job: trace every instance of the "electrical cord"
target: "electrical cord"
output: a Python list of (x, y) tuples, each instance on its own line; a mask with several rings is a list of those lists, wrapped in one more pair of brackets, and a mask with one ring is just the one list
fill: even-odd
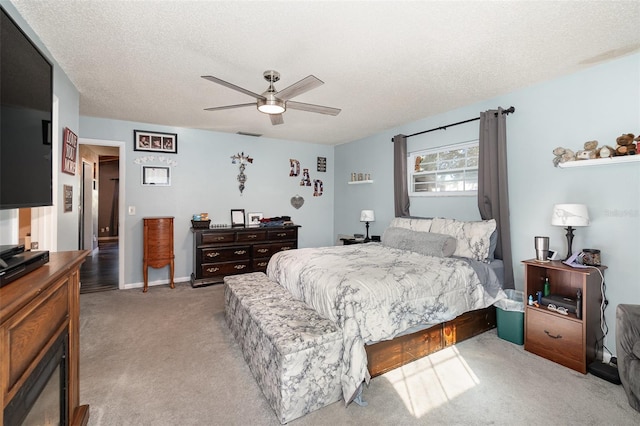
[(604, 276), (600, 268), (593, 266), (588, 267), (594, 269), (600, 274), (601, 280), (601, 293), (600, 316), (600, 327), (603, 334), (601, 339), (596, 340), (595, 345), (595, 349), (597, 354), (599, 347), (599, 342), (601, 345), (603, 350), (605, 350), (609, 353), (610, 357), (613, 357), (613, 353), (608, 349), (604, 343), (609, 330), (604, 313), (606, 308), (608, 305), (608, 301), (606, 298), (606, 283), (604, 279)]

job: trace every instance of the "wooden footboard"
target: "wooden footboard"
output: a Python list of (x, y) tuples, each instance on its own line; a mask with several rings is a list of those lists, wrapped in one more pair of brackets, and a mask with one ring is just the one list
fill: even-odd
[(482, 333), (496, 327), (496, 313), (494, 305), (484, 309), (468, 312), (461, 315), (450, 321), (410, 334), (398, 337), (392, 340), (380, 342), (365, 346), (368, 358), (368, 368), (372, 377), (377, 376), (442, 349)]

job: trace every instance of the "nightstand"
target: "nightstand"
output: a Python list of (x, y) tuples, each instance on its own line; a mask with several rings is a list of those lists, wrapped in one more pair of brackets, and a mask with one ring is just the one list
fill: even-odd
[(365, 243), (364, 239), (345, 238), (343, 238), (339, 239), (343, 242), (343, 245), (345, 245), (360, 244)]
[(523, 261), (525, 268), (525, 281), (524, 285), (525, 299), (531, 294), (536, 301), (536, 292), (543, 291), (545, 279), (549, 280), (551, 294), (576, 299), (577, 291), (581, 291), (582, 311), (580, 319), (575, 313), (562, 314), (549, 309), (545, 306), (535, 306), (525, 305), (524, 349), (528, 351), (585, 374), (589, 364), (598, 358), (603, 334), (600, 325), (600, 311), (602, 278), (600, 272), (604, 273), (605, 266), (598, 267), (599, 271), (594, 268), (572, 268), (557, 260), (543, 263), (532, 260)]

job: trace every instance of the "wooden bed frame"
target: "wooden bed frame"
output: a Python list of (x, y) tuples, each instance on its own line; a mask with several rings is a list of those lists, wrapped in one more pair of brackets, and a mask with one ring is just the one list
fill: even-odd
[(365, 346), (368, 359), (368, 368), (372, 378), (452, 345), (475, 336), (496, 327), (496, 313), (494, 305), (487, 308), (468, 312), (451, 320), (414, 333), (398, 337), (394, 339)]

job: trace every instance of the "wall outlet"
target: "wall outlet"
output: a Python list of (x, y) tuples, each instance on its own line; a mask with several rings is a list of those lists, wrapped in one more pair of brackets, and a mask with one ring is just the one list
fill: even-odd
[(128, 214), (131, 215), (135, 215), (136, 213), (136, 207), (134, 206), (129, 206), (128, 209)]

